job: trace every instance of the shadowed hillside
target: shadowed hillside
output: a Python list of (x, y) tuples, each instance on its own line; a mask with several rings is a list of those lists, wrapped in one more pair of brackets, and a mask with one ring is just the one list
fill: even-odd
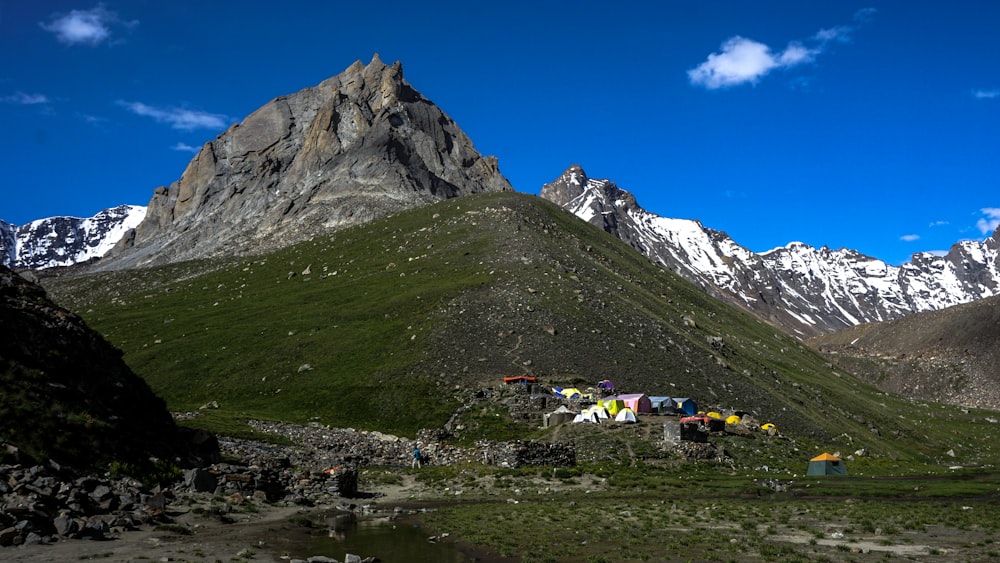
[(0, 439), (17, 447), (22, 452), (41, 461), (50, 459), (79, 468), (99, 467), (111, 461), (142, 463), (151, 455), (172, 459), (180, 453), (178, 431), (162, 400), (153, 394), (146, 382), (136, 376), (122, 360), (122, 354), (75, 315), (50, 302), (41, 288), (0, 265)]
[(994, 297), (933, 312), (924, 313), (889, 322), (862, 325), (809, 340), (810, 345), (828, 354), (884, 390), (907, 395), (971, 406), (1000, 408), (1000, 298)]
[(45, 284), (61, 303), (77, 311), (125, 352), (127, 361), (176, 410), (189, 410), (214, 400), (230, 415), (369, 428), (413, 435), (418, 428), (439, 428), (474, 391), (506, 375), (526, 373), (540, 376), (545, 383), (591, 383), (609, 377), (626, 390), (697, 398), (702, 406), (743, 409), (779, 425), (784, 432), (882, 454), (936, 458), (949, 448), (949, 430), (899, 416), (917, 407), (884, 394), (834, 369), (819, 355), (770, 326), (712, 298), (678, 276), (655, 265), (617, 239), (534, 196), (509, 192), (464, 197), (405, 212), (263, 256), (218, 262), (189, 262), (156, 268), (46, 279)]

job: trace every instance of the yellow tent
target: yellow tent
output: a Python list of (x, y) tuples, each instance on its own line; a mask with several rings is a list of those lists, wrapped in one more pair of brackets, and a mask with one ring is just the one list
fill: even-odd
[(726, 419), (726, 424), (737, 424), (741, 422), (741, 417), (737, 415), (732, 415), (727, 418)]
[(711, 411), (706, 414), (708, 417), (716, 419), (723, 419), (723, 417), (720, 412)]
[(571, 399), (576, 398), (582, 398), (583, 394), (576, 388), (564, 388), (557, 392), (563, 397)]
[(612, 416), (616, 416), (620, 410), (624, 409), (625, 407), (624, 401), (616, 399), (610, 398), (606, 398), (598, 401), (598, 406), (604, 407), (608, 412)]
[(769, 434), (778, 434), (778, 429), (774, 424), (770, 423), (766, 423), (761, 426), (761, 430)]

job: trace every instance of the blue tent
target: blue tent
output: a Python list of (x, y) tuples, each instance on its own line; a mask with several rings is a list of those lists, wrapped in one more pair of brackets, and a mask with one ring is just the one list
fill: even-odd
[(673, 401), (670, 397), (662, 396), (650, 396), (651, 406), (652, 412), (664, 414), (667, 413), (673, 413), (675, 410)]
[(683, 414), (692, 415), (697, 414), (697, 407), (695, 401), (689, 398), (673, 398), (673, 401), (677, 410)]

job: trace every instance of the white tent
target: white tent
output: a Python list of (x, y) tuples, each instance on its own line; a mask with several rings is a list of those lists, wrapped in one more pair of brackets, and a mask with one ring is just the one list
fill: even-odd
[(594, 405), (582, 411), (583, 414), (589, 414), (591, 413), (596, 414), (599, 419), (609, 419), (610, 415), (605, 407)]
[(615, 418), (615, 422), (633, 423), (637, 423), (637, 419), (635, 413), (630, 408), (626, 408), (619, 411)]

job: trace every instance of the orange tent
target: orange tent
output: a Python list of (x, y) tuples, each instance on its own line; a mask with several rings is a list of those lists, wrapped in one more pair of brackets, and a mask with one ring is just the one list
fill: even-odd
[(846, 467), (841, 458), (825, 452), (811, 459), (808, 466), (807, 475), (847, 475)]
[(505, 384), (518, 384), (535, 383), (538, 381), (537, 377), (527, 376), (513, 376), (511, 377), (504, 377), (503, 379)]

